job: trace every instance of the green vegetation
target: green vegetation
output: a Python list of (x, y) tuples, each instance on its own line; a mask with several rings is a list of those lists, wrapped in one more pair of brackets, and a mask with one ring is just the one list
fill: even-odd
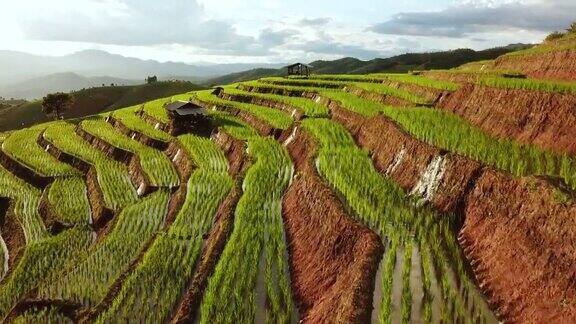
[(576, 94), (576, 83), (572, 82), (567, 82), (551, 81), (531, 79), (510, 78), (496, 77), (486, 77), (478, 79), (478, 84), (486, 86), (507, 89), (515, 89), (550, 92), (559, 93)]
[(142, 119), (136, 114), (139, 108), (137, 106), (118, 110), (113, 113), (112, 116), (120, 121), (125, 126), (131, 130), (138, 132), (150, 138), (166, 142), (169, 142), (172, 138), (170, 135), (152, 126), (146, 122)]
[(65, 224), (74, 224), (89, 223), (91, 216), (90, 206), (88, 201), (86, 185), (81, 177), (64, 177), (62, 178), (57, 178), (50, 186), (48, 190), (48, 200), (55, 213), (59, 220)]
[(45, 280), (39, 288), (39, 297), (46, 299), (60, 299), (77, 302), (87, 306), (99, 303), (104, 297), (111, 286), (128, 267), (132, 261), (136, 258), (148, 242), (154, 237), (154, 233), (163, 226), (167, 211), (169, 196), (169, 190), (160, 189), (125, 209), (118, 215), (113, 230), (106, 236), (104, 240), (86, 252), (80, 255), (61, 272), (56, 272)]
[[(468, 277), (461, 252), (451, 230), (454, 217), (446, 216), (440, 217), (430, 210), (415, 203), (415, 198), (408, 197), (399, 186), (376, 171), (367, 153), (356, 147), (351, 136), (341, 125), (326, 119), (307, 119), (302, 121), (302, 126), (320, 142), (317, 165), (319, 172), (335, 190), (339, 192), (358, 218), (382, 237), (392, 237), (393, 242), (397, 236), (402, 241), (414, 239), (418, 245), (427, 244), (431, 251), (441, 276), (446, 283), (443, 287), (445, 294), (444, 305), (455, 305), (454, 312), (459, 319), (466, 318), (467, 310), (459, 299), (462, 291), (464, 295), (477, 294), (472, 280)], [(387, 278), (383, 278), (382, 308), (391, 305), (387, 295), (390, 285)], [(449, 273), (456, 273), (459, 284), (452, 284), (448, 279)], [(384, 311), (379, 315), (385, 323), (390, 316), (390, 312)], [(475, 304), (473, 309), (486, 309), (484, 305)], [(384, 264), (384, 273), (388, 273), (390, 265)], [(493, 316), (487, 312), (480, 314), (489, 318)], [(384, 262), (391, 262), (388, 255)], [(473, 302), (478, 303), (480, 297)]]
[(453, 82), (433, 79), (426, 77), (418, 75), (406, 74), (376, 74), (373, 76), (381, 76), (387, 79), (398, 82), (418, 85), (419, 86), (437, 89), (442, 90), (454, 91), (458, 89), (459, 85)]
[(293, 121), (290, 117), (281, 111), (266, 107), (250, 104), (232, 101), (224, 100), (212, 94), (210, 90), (195, 92), (193, 96), (198, 100), (212, 105), (224, 107), (230, 107), (247, 112), (267, 123), (277, 129), (287, 129), (292, 125)]
[(4, 318), (9, 310), (27, 293), (36, 286), (39, 282), (60, 269), (77, 253), (86, 249), (92, 241), (92, 232), (88, 227), (79, 226), (66, 231), (58, 235), (27, 244), (19, 263), (13, 270), (0, 287), (0, 319)]
[[(255, 161), (246, 174), (243, 185), (244, 192), (237, 206), (233, 231), (213, 274), (209, 281), (201, 307), (201, 323), (236, 323), (255, 322), (258, 314), (265, 313), (260, 321), (271, 323), (290, 323), (293, 306), (288, 277), (288, 265), (285, 257), (286, 245), (284, 241), (281, 208), (282, 195), (290, 180), (292, 172), (292, 165), (286, 150), (272, 139), (255, 137), (248, 140), (248, 152)], [(258, 289), (260, 281), (264, 281), (264, 288)]]
[(481, 130), (473, 126), (454, 114), (436, 109), (422, 108), (396, 108), (383, 105), (345, 93), (329, 92), (324, 92), (323, 95), (339, 101), (346, 108), (369, 117), (382, 113), (390, 118), (415, 137), (423, 141), (436, 146), (471, 158), (518, 176), (541, 174), (560, 177), (573, 188), (576, 188), (576, 161), (570, 157), (543, 150), (533, 145), (522, 145), (514, 141), (505, 139), (498, 139), (488, 135)]
[(329, 113), (328, 109), (324, 105), (299, 97), (291, 97), (279, 95), (271, 94), (248, 92), (238, 89), (234, 87), (226, 87), (224, 92), (234, 95), (250, 96), (251, 97), (279, 102), (296, 108), (302, 111), (305, 116), (312, 117), (327, 117)]
[(142, 262), (125, 281), (119, 294), (114, 300), (111, 307), (99, 318), (98, 322), (123, 321), (158, 322), (165, 321), (192, 275), (197, 260), (202, 247), (203, 238), (211, 228), (213, 218), (218, 207), (232, 187), (233, 181), (227, 173), (228, 164), (224, 155), (214, 143), (209, 140), (189, 135), (178, 138), (184, 145), (198, 167), (189, 179), (186, 199), (173, 224), (166, 230), (161, 232), (145, 255)]
[(209, 115), (214, 125), (224, 131), (224, 132), (237, 139), (246, 140), (259, 135), (254, 129), (244, 122), (238, 118), (231, 115), (227, 113), (219, 111), (209, 111)]
[(391, 323), (392, 299), (393, 280), (393, 276), (395, 268), (397, 251), (397, 241), (391, 239), (388, 244), (388, 248), (386, 254), (384, 258), (383, 270), (380, 278), (381, 282), (382, 299), (379, 311), (379, 323)]
[(412, 241), (408, 240), (404, 246), (404, 253), (402, 273), (402, 286), (401, 309), (401, 313), (402, 323), (410, 323), (411, 312), (412, 306), (412, 296), (410, 276), (411, 272), (412, 260)]
[(104, 202), (106, 206), (112, 210), (118, 210), (136, 201), (137, 197), (136, 191), (130, 180), (127, 167), (121, 163), (108, 158), (100, 151), (87, 143), (75, 133), (75, 126), (71, 124), (61, 122), (52, 124), (47, 128), (43, 135), (45, 139), (60, 150), (94, 166), (96, 170), (98, 183), (104, 197)]
[(34, 307), (34, 308), (28, 310), (23, 313), (16, 318), (13, 323), (18, 324), (41, 323), (61, 323), (72, 324), (73, 321), (61, 313), (54, 307), (43, 308), (39, 309)]
[(152, 185), (160, 187), (174, 187), (179, 184), (179, 180), (177, 172), (168, 157), (158, 150), (151, 148), (139, 142), (129, 138), (117, 132), (114, 127), (102, 119), (93, 119), (84, 121), (80, 124), (83, 130), (96, 137), (99, 138), (115, 147), (131, 152), (138, 155), (143, 172), (147, 175)]
[(46, 177), (73, 175), (79, 174), (79, 172), (71, 166), (57, 160), (37, 144), (37, 140), (41, 136), (43, 129), (39, 128), (37, 129), (25, 129), (12, 132), (8, 138), (6, 138), (2, 144), (2, 150), (12, 158), (39, 174)]
[(47, 233), (43, 222), (39, 214), (38, 209), (41, 193), (40, 191), (0, 166), (0, 196), (10, 199), (15, 200), (15, 213), (21, 225), (27, 243), (38, 241), (46, 237)]

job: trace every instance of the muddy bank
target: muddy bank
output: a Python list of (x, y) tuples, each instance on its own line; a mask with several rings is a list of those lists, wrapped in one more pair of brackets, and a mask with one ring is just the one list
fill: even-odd
[(495, 68), (499, 70), (519, 71), (531, 77), (536, 78), (572, 81), (576, 81), (576, 51), (568, 49), (546, 53), (540, 53), (533, 55), (514, 55), (502, 56), (496, 59), (494, 63)]
[(199, 262), (198, 263), (194, 275), (180, 301), (175, 309), (171, 322), (174, 323), (194, 323), (198, 313), (198, 309), (210, 276), (213, 272), (230, 235), (233, 228), (235, 208), (242, 192), (240, 187), (242, 175), (248, 167), (249, 161), (245, 161), (245, 146), (244, 142), (237, 140), (222, 132), (218, 132), (214, 139), (215, 141), (224, 152), (228, 160), (230, 166), (229, 171), (230, 175), (235, 178), (236, 184), (217, 210), (212, 227), (205, 240)]
[(97, 173), (95, 168), (91, 167), (86, 175), (86, 179), (87, 195), (92, 214), (92, 227), (99, 237), (106, 226), (113, 217), (114, 211), (106, 207), (104, 197), (98, 181)]
[(464, 212), (466, 217), (459, 238), (467, 256), (470, 260), (482, 289), (489, 297), (490, 302), (495, 306), (500, 317), (512, 322), (522, 323), (527, 322), (549, 323), (571, 322), (576, 316), (576, 255), (575, 251), (576, 233), (576, 206), (572, 200), (561, 198), (559, 189), (544, 180), (531, 178), (515, 179), (494, 171), (488, 171), (481, 175), (474, 188), (467, 197)]
[(315, 146), (309, 135), (299, 132), (288, 147), (297, 171), (294, 181), (286, 193), (283, 202), (283, 213), (289, 258), (292, 290), (300, 312), (301, 320), (306, 323), (331, 322), (361, 323), (369, 322), (372, 310), (372, 293), (378, 265), (383, 253), (383, 248), (380, 238), (373, 232), (348, 217), (342, 204), (316, 173), (313, 162), (315, 151)]
[(487, 133), (500, 138), (509, 138), (528, 144), (532, 144), (561, 153), (576, 154), (576, 148), (576, 95), (522, 90), (493, 88), (471, 84), (466, 84), (454, 93), (445, 95), (439, 102), (437, 106), (460, 116)]
[[(437, 187), (429, 202), (442, 213), (453, 213), (463, 225), (460, 231), (460, 242), (483, 292), (487, 295), (492, 308), (501, 320), (516, 322), (564, 322), (576, 316), (576, 304), (569, 302), (575, 298), (576, 256), (576, 227), (574, 193), (556, 184), (552, 180), (532, 177), (517, 178), (481, 165), (477, 162), (455, 154), (443, 154), (446, 161), (440, 178), (435, 181)], [(385, 173), (407, 190), (413, 190), (419, 175), (423, 178), (430, 158), (443, 152), (425, 143), (414, 139), (396, 124), (382, 116), (367, 119), (349, 112), (332, 109), (333, 117), (353, 133), (359, 145), (369, 150), (379, 171)], [(387, 139), (380, 144), (376, 139)]]

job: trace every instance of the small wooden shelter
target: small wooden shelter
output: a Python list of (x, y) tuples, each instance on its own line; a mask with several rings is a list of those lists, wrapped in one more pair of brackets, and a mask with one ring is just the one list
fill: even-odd
[(204, 108), (187, 101), (176, 101), (165, 105), (165, 108), (171, 120), (173, 132), (179, 134), (190, 132), (200, 135), (205, 135), (209, 136), (212, 130), (212, 126)]
[(312, 68), (311, 66), (301, 63), (296, 63), (285, 67), (287, 68), (288, 76), (294, 75), (301, 76), (309, 76)]

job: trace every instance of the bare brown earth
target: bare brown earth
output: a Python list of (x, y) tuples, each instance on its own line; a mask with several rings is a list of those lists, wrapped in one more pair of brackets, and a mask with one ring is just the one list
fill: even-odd
[[(500, 319), (509, 322), (570, 322), (576, 315), (576, 280), (576, 233), (574, 193), (558, 186), (549, 180), (531, 177), (515, 178), (505, 173), (481, 166), (476, 162), (454, 154), (447, 154), (448, 163), (438, 190), (430, 203), (440, 211), (454, 213), (464, 225), (460, 232), (460, 242), (484, 293), (489, 297), (489, 301)], [(412, 138), (391, 121), (381, 115), (368, 119), (356, 114), (332, 108), (333, 118), (341, 123), (351, 131), (360, 145), (371, 152), (377, 168), (384, 174), (402, 148), (407, 148), (405, 156), (390, 177), (406, 189), (410, 190), (432, 156), (441, 152), (429, 145)], [(386, 139), (383, 144), (371, 139)]]
[(494, 64), (495, 68), (499, 70), (518, 71), (523, 73), (530, 77), (537, 78), (563, 80), (572, 81), (576, 80), (576, 51), (572, 49), (543, 53), (539, 53), (536, 55), (524, 55), (520, 56), (516, 55), (502, 56), (496, 59)]
[(534, 144), (561, 153), (576, 154), (576, 95), (536, 91), (493, 88), (470, 84), (465, 84), (457, 91), (442, 98), (439, 103), (440, 108), (453, 112), (488, 133), (497, 137), (514, 139), (526, 144)]
[(6, 244), (9, 254), (9, 258), (8, 262), (9, 268), (9, 273), (5, 275), (8, 276), (16, 264), (26, 243), (24, 232), (14, 212), (14, 202), (7, 199), (3, 199), (0, 201), (5, 209), (6, 213), (1, 217), (0, 229), (3, 239)]
[(316, 173), (313, 164), (315, 145), (306, 133), (298, 133), (295, 139), (288, 147), (298, 172), (283, 201), (283, 214), (288, 245), (292, 290), (300, 312), (301, 323), (369, 323), (372, 310), (372, 294), (377, 268), (383, 253), (383, 247), (378, 236), (367, 228), (352, 220), (346, 213), (344, 208), (339, 200)]

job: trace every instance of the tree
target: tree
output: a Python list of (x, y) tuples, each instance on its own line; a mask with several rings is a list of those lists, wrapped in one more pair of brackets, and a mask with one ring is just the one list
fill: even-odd
[(61, 119), (63, 112), (70, 108), (73, 103), (74, 99), (70, 94), (62, 93), (52, 93), (54, 94), (49, 94), (43, 98), (42, 103), (42, 111), (48, 115), (53, 114), (56, 120)]
[(573, 22), (567, 30), (568, 33), (576, 33), (576, 22)]

